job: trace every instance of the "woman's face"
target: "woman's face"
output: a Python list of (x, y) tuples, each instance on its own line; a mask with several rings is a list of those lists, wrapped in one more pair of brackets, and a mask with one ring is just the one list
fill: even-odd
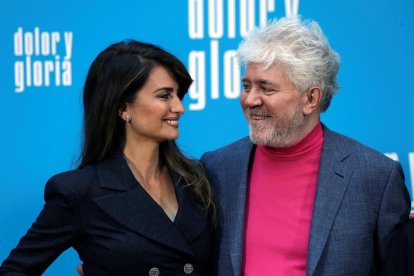
[(126, 113), (130, 115), (132, 119), (130, 123), (126, 123), (126, 143), (130, 142), (153, 141), (159, 143), (164, 141), (177, 139), (179, 135), (178, 126), (179, 117), (185, 112), (184, 106), (178, 96), (178, 85), (168, 70), (162, 66), (157, 66), (152, 71), (147, 81), (141, 89), (137, 93), (135, 100), (131, 103), (127, 104), (125, 111), (120, 115), (125, 118)]

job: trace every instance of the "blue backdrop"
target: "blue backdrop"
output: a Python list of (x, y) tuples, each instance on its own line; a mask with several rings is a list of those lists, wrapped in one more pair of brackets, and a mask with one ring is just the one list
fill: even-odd
[[(414, 77), (410, 66), (414, 60), (414, 18), (412, 14), (414, 2), (409, 0), (366, 0), (362, 1), (300, 0), (155, 0), (149, 1), (125, 0), (57, 1), (45, 0), (37, 1), (4, 1), (0, 6), (0, 116), (1, 120), (0, 147), (0, 261), (4, 259), (33, 222), (43, 205), (43, 191), (46, 180), (52, 175), (75, 167), (79, 151), (82, 124), (81, 101), (82, 86), (89, 66), (97, 54), (110, 44), (126, 38), (132, 38), (160, 45), (178, 56), (188, 66), (195, 81), (184, 101), (187, 111), (180, 125), (181, 135), (178, 142), (188, 154), (198, 157), (204, 152), (226, 144), (247, 134), (247, 127), (239, 106), (240, 74), (234, 54), (240, 40), (252, 27), (260, 25), (272, 18), (296, 14), (317, 20), (342, 60), (339, 76), (341, 89), (322, 119), (328, 127), (355, 138), (381, 152), (401, 161), (406, 175), (406, 183), (411, 193), (414, 176), (413, 109), (414, 97), (412, 81)], [(79, 260), (75, 252), (69, 249), (47, 271), (44, 275), (76, 275), (75, 267)]]

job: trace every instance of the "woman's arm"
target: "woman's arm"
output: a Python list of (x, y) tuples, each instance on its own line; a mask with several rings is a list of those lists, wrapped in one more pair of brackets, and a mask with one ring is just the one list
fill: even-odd
[(36, 220), (28, 231), (21, 239), (16, 248), (13, 249), (8, 257), (2, 264), (0, 268), (0, 275), (41, 275), (54, 260), (64, 251), (75, 243), (78, 235), (80, 226), (79, 211), (75, 206), (79, 206), (76, 201), (75, 193), (72, 192), (71, 186), (61, 181), (59, 177), (53, 177), (47, 182), (45, 190), (45, 205)]

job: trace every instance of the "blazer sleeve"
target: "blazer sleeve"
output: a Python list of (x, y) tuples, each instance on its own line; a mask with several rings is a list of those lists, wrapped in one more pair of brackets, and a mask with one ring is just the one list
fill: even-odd
[(396, 233), (391, 240), (390, 246), (387, 255), (383, 271), (381, 275), (384, 276), (410, 276), (414, 275), (414, 221), (410, 220), (399, 228), (399, 229)]
[(36, 220), (26, 234), (20, 240), (16, 248), (13, 249), (8, 257), (2, 264), (0, 268), (0, 275), (41, 275), (47, 268), (60, 254), (71, 246), (75, 242), (80, 225), (79, 212), (75, 198), (70, 186), (58, 181), (59, 177), (53, 177), (47, 183), (45, 189), (45, 204)]
[(384, 188), (381, 204), (379, 208), (379, 213), (377, 223), (377, 232), (379, 252), (381, 260), (384, 260), (387, 252), (389, 241), (392, 235), (400, 225), (408, 221), (408, 218), (410, 210), (411, 201), (404, 179), (404, 174), (399, 162), (394, 161)]

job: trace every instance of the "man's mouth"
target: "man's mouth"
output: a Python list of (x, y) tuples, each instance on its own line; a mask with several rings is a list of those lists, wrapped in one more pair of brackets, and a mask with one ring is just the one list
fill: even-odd
[(250, 118), (254, 120), (262, 120), (270, 118), (270, 116), (256, 115), (250, 115)]

